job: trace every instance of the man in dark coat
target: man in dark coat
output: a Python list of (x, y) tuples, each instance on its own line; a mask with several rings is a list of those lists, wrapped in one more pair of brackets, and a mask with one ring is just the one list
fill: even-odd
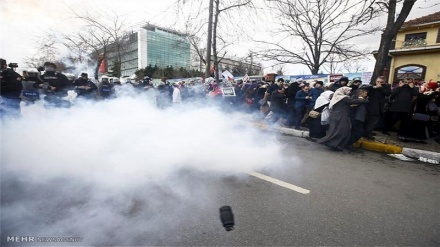
[(372, 132), (381, 119), (384, 119), (384, 109), (386, 101), (386, 97), (391, 95), (391, 85), (386, 83), (386, 78), (383, 76), (379, 76), (376, 80), (375, 84), (370, 89), (368, 93), (369, 97), (369, 103), (367, 107), (367, 117), (365, 122), (365, 126), (364, 137), (373, 140), (374, 138)]
[(300, 85), (301, 89), (301, 90), (298, 91), (295, 97), (295, 114), (293, 123), (293, 127), (298, 130), (300, 130), (301, 123), (303, 118), (307, 111), (308, 101), (313, 97), (308, 95), (309, 90), (311, 86), (307, 83), (303, 83)]
[(295, 100), (296, 94), (300, 89), (301, 91), (300, 83), (302, 83), (302, 80), (298, 79), (290, 84), (286, 90), (287, 104), (287, 120), (286, 125), (288, 126), (292, 126), (294, 125), (295, 111)]
[(413, 100), (418, 96), (418, 92), (414, 85), (409, 83), (409, 80), (405, 79), (405, 80), (399, 82), (398, 87), (394, 88), (391, 94), (390, 99), (391, 103), (389, 117), (387, 122), (386, 120), (385, 133), (391, 130), (396, 123), (400, 120), (400, 125), (398, 135), (402, 136), (406, 136), (406, 135), (410, 129), (408, 129), (409, 123), (413, 110)]
[(347, 86), (347, 85), (349, 81), (348, 77), (342, 76), (344, 77), (342, 77), (337, 81), (330, 86), (329, 89), (330, 90), (334, 92), (338, 89), (342, 87)]
[(286, 109), (286, 96), (284, 93), (285, 90), (284, 85), (280, 84), (278, 89), (274, 91), (271, 95), (271, 99), (270, 110), (272, 111), (273, 115), (271, 119), (270, 120), (271, 123), (275, 123), (281, 118), (285, 117)]

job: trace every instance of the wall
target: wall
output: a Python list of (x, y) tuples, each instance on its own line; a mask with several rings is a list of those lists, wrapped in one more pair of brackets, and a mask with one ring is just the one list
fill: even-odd
[(432, 79), (435, 81), (440, 81), (440, 65), (439, 67), (440, 61), (440, 50), (435, 52), (420, 54), (395, 55), (394, 54), (393, 61), (393, 66), (390, 72), (390, 80), (388, 81), (393, 81), (394, 79), (395, 68), (405, 65), (410, 64), (416, 64), (423, 65), (427, 67), (425, 76), (425, 80), (428, 81)]

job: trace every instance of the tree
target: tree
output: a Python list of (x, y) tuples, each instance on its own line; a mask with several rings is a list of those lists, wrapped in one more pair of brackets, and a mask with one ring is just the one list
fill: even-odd
[(256, 40), (258, 43), (269, 46), (258, 53), (266, 59), (276, 61), (281, 64), (289, 63), (306, 65), (310, 70), (312, 74), (317, 74), (323, 64), (327, 63), (330, 56), (332, 56), (333, 61), (342, 62), (354, 58), (363, 56), (368, 53), (366, 49), (359, 49), (357, 45), (349, 44), (357, 38), (376, 32), (379, 28), (367, 26), (367, 23), (378, 15), (373, 8), (375, 0), (298, 0), (294, 1), (282, 0), (268, 0), (268, 7), (277, 17), (278, 27), (272, 32), (277, 41)]
[[(98, 79), (98, 75), (99, 67), (103, 60), (107, 59), (107, 55), (111, 52), (116, 52), (116, 59), (117, 63), (112, 66), (120, 66), (116, 71), (120, 71), (122, 69), (120, 68), (122, 61), (121, 57), (122, 55), (122, 48), (125, 41), (123, 37), (126, 36), (123, 30), (124, 28), (124, 20), (121, 20), (119, 16), (115, 13), (111, 13), (107, 16), (103, 16), (101, 12), (92, 14), (88, 12), (83, 13), (79, 13), (72, 9), (71, 10), (75, 17), (81, 20), (85, 23), (85, 26), (81, 32), (73, 35), (64, 35), (65, 40), (64, 45), (70, 49), (76, 49), (77, 54), (88, 54), (96, 64), (95, 69), (95, 79)], [(79, 61), (83, 61), (80, 58)]]
[(276, 73), (278, 75), (283, 75), (284, 73), (283, 72), (284, 66), (283, 66), (279, 68)]
[[(396, 36), (412, 9), (414, 4), (417, 0), (390, 0), (388, 1), (379, 1), (378, 3), (381, 8), (381, 10), (387, 13), (387, 20), (386, 25), (382, 33), (379, 48), (376, 57), (376, 61), (371, 80), (370, 84), (374, 84), (377, 77), (382, 75), (386, 66), (388, 60), (388, 56), (392, 41)], [(401, 2), (403, 1), (402, 6), (398, 15), (395, 19), (397, 3)]]
[[(218, 65), (226, 54), (226, 48), (243, 36), (235, 35), (240, 27), (237, 23), (240, 23), (240, 18), (244, 18), (248, 16), (233, 10), (243, 10), (244, 7), (252, 6), (252, 0), (212, 0), (208, 1), (202, 0), (177, 0), (175, 6), (177, 18), (173, 25), (184, 24), (184, 31), (190, 43), (193, 50), (200, 62), (200, 67), (204, 67), (205, 77), (211, 76), (211, 70), (214, 66), (218, 71)], [(200, 37), (206, 36), (206, 47), (203, 46)], [(213, 67), (211, 62), (215, 62)]]
[(66, 44), (75, 44), (82, 43), (87, 47), (87, 51), (89, 55), (91, 60), (95, 63), (95, 67), (94, 78), (98, 80), (98, 74), (99, 68), (102, 62), (105, 58), (110, 46), (111, 42), (111, 38), (104, 33), (98, 32), (94, 27), (89, 27), (78, 33), (73, 35), (64, 37)]
[[(217, 31), (219, 24), (219, 17), (221, 13), (224, 13), (232, 9), (235, 9), (243, 7), (251, 4), (251, 0), (236, 0), (229, 3), (221, 7), (221, 0), (214, 0), (215, 8), (214, 19), (212, 25), (213, 25), (212, 42), (212, 46), (214, 58), (214, 67), (215, 71), (218, 71), (218, 65), (221, 60), (218, 56), (219, 52), (217, 48), (217, 42), (219, 37), (217, 35)], [(220, 82), (219, 77), (219, 73), (215, 73), (215, 80)], [(225, 52), (223, 56), (227, 54)]]
[(354, 59), (354, 60), (347, 61), (343, 63), (342, 67), (345, 71), (346, 72), (350, 73), (355, 73), (367, 71), (367, 67), (359, 60)]
[[(121, 77), (121, 65), (120, 61), (116, 60), (114, 60), (111, 67), (109, 69), (110, 75), (113, 77)], [(142, 77), (143, 79), (143, 76)]]
[(247, 73), (248, 69), (248, 67), (243, 62), (239, 61), (237, 65), (233, 67), (231, 73), (235, 76), (241, 76)]
[(35, 40), (35, 47), (37, 52), (30, 57), (26, 57), (24, 60), (25, 65), (31, 68), (36, 68), (43, 65), (46, 62), (55, 62), (59, 56), (59, 52), (57, 46), (56, 48), (57, 42), (57, 38), (52, 32), (47, 32)]

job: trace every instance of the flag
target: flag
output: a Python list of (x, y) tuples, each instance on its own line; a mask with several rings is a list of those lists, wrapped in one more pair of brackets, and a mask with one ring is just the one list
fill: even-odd
[(249, 77), (247, 74), (245, 74), (242, 79), (243, 80), (243, 84), (244, 83), (248, 82), (250, 78)]

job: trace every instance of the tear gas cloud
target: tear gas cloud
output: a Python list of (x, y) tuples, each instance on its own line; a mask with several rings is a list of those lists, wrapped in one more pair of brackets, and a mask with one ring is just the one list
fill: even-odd
[[(70, 109), (46, 109), (38, 102), (23, 109), (23, 118), (3, 121), (1, 127), (1, 176), (2, 244), (7, 236), (75, 236), (84, 237), (83, 244), (118, 245), (136, 244), (136, 240), (122, 240), (122, 236), (158, 236), (164, 229), (171, 230), (185, 217), (187, 209), (201, 203), (209, 204), (206, 199), (212, 192), (210, 187), (196, 186), (184, 171), (203, 176), (243, 176), (245, 170), (269, 169), (286, 162), (280, 146), (273, 135), (260, 132), (252, 127), (237, 124), (241, 118), (240, 114), (224, 113), (217, 108), (196, 104), (191, 107), (185, 104), (160, 110), (155, 107), (151, 98), (143, 94), (134, 96), (133, 92), (125, 92), (125, 96), (110, 100), (93, 102), (78, 101)], [(149, 246), (155, 242), (146, 242)]]

